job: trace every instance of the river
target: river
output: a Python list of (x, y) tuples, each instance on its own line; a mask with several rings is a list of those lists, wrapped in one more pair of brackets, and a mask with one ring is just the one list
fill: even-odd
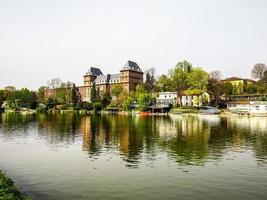
[(90, 199), (136, 199), (140, 200), (159, 199), (197, 199), (201, 200), (216, 199), (254, 200), (267, 198), (267, 118), (261, 117), (233, 116), (228, 117), (179, 115), (154, 117), (122, 116), (115, 115), (85, 116), (76, 114), (26, 115), (8, 113), (0, 115), (0, 169), (5, 170), (21, 191), (25, 192), (35, 199), (57, 199), (61, 200)]

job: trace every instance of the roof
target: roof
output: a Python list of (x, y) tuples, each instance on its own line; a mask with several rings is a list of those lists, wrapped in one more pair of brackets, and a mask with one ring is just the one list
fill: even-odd
[(112, 74), (111, 73), (109, 82), (111, 83), (115, 83), (120, 82), (120, 73), (116, 73), (118, 74)]
[(121, 69), (124, 70), (132, 70), (140, 72), (142, 72), (142, 71), (136, 62), (131, 61), (127, 61), (123, 68)]
[(91, 67), (90, 67), (88, 71), (87, 73), (86, 71), (86, 75), (100, 76), (104, 74), (102, 72), (99, 68)]
[(254, 80), (241, 78), (237, 77), (231, 77), (227, 78), (221, 81), (237, 81), (241, 80), (245, 81), (256, 82)]
[(116, 74), (110, 74), (97, 76), (97, 78), (93, 81), (97, 84), (103, 84), (116, 83), (120, 82), (120, 74), (118, 73)]
[(104, 84), (108, 83), (109, 80), (109, 76), (107, 75), (99, 75), (101, 76), (97, 76), (97, 78), (93, 81), (97, 84)]

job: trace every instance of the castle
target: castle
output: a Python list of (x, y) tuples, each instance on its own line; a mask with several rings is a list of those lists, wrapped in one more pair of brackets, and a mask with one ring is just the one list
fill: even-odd
[[(83, 86), (79, 86), (78, 88), (81, 96), (82, 101), (90, 101), (91, 90), (93, 86), (94, 83), (96, 87), (96, 88), (100, 93), (100, 95), (107, 94), (105, 93), (110, 93), (111, 89), (116, 85), (121, 85), (127, 92), (135, 91), (137, 85), (143, 83), (143, 72), (136, 62), (131, 61), (127, 61), (125, 65), (121, 68), (120, 72), (115, 74), (106, 74), (105, 76), (99, 68), (92, 67), (90, 68), (89, 69), (83, 77), (84, 77), (84, 82)], [(56, 90), (52, 90), (50, 89), (45, 91), (45, 97), (46, 99), (50, 97), (55, 95)]]

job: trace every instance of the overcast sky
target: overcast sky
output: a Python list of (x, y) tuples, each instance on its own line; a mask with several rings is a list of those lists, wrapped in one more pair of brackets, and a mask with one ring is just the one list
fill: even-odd
[(254, 64), (258, 62), (267, 63), (267, 0), (149, 0), (18, 0), (0, 0), (0, 88), (8, 85), (12, 85), (18, 88), (25, 87), (36, 89), (45, 84), (47, 80), (58, 76), (64, 81), (70, 80), (78, 85), (82, 84), (84, 74), (90, 66), (100, 67), (104, 73), (117, 73), (128, 60), (136, 61), (143, 70), (155, 67), (157, 74), (167, 73), (168, 69), (172, 68), (180, 60), (188, 60), (195, 66), (202, 66), (206, 71), (220, 70), (225, 77), (231, 76), (250, 77), (250, 71)]

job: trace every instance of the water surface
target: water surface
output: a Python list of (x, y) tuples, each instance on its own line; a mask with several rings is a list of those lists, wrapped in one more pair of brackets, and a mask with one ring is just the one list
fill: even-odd
[(267, 194), (267, 118), (200, 116), (191, 116), (179, 115), (167, 117), (139, 117), (106, 115), (102, 116), (85, 116), (72, 114), (36, 115), (2, 114), (0, 118), (0, 168), (4, 170), (12, 177), (19, 189), (36, 199), (158, 199), (243, 199), (265, 199)]

